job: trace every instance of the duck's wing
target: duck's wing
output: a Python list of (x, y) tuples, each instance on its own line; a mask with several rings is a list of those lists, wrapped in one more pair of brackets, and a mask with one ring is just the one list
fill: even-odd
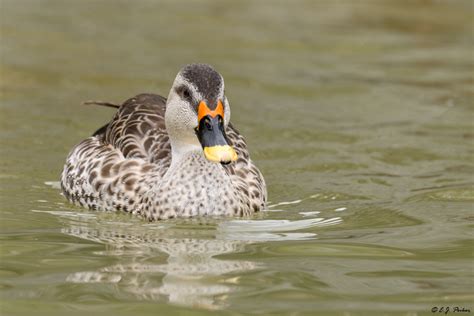
[[(166, 104), (166, 99), (160, 96), (152, 94), (140, 94), (122, 104), (110, 122), (96, 131), (93, 135), (75, 146), (68, 156), (61, 178), (61, 185), (65, 196), (71, 201), (92, 209), (139, 211), (140, 202), (136, 197), (149, 190), (152, 183), (156, 183), (164, 174), (169, 167), (171, 160), (171, 148), (165, 127), (164, 116)], [(143, 178), (144, 173), (149, 176)]]
[(237, 151), (238, 158), (235, 162), (224, 166), (224, 167), (238, 188), (248, 198), (243, 203), (249, 204), (249, 208), (255, 211), (261, 210), (265, 207), (267, 200), (267, 195), (266, 184), (261, 173), (250, 158), (246, 142), (243, 137), (230, 122), (226, 130), (226, 135), (231, 145)]
[(122, 104), (114, 117), (103, 131), (102, 136), (105, 143), (110, 144), (121, 152), (125, 158), (140, 158), (152, 163), (156, 163), (168, 167), (171, 161), (171, 148), (164, 120), (166, 105), (166, 99), (161, 96), (153, 94), (140, 94), (128, 100)]

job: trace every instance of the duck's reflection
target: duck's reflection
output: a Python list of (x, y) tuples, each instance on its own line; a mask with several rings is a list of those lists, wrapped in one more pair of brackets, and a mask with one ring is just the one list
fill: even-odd
[[(247, 242), (243, 241), (211, 239), (207, 236), (196, 236), (196, 238), (179, 238), (179, 235), (189, 234), (189, 231), (166, 228), (159, 230), (140, 234), (127, 232), (116, 228), (112, 231), (107, 229), (96, 229), (86, 226), (73, 225), (62, 230), (66, 234), (107, 244), (106, 251), (99, 254), (117, 258), (118, 263), (104, 267), (96, 271), (82, 271), (71, 274), (67, 277), (67, 281), (77, 283), (111, 283), (116, 285), (119, 289), (140, 299), (153, 300), (168, 299), (171, 303), (212, 309), (223, 308), (226, 304), (226, 293), (230, 292), (236, 285), (232, 273), (254, 270), (262, 265), (253, 262), (240, 260), (224, 260), (213, 258), (217, 255), (230, 253), (241, 252)], [(164, 260), (163, 253), (167, 254), (168, 258)], [(209, 229), (205, 235), (209, 235)]]
[(216, 258), (217, 255), (229, 254), (242, 252), (246, 245), (269, 241), (290, 240), (314, 238), (314, 233), (291, 232), (312, 227), (331, 225), (340, 223), (340, 218), (327, 219), (317, 218), (290, 221), (260, 220), (255, 221), (231, 220), (209, 223), (199, 225), (179, 222), (170, 222), (160, 225), (148, 225), (119, 221), (101, 220), (100, 218), (82, 217), (85, 213), (63, 212), (60, 216), (64, 221), (63, 233), (83, 239), (94, 241), (106, 245), (105, 249), (93, 254), (105, 256), (107, 261), (116, 261), (95, 271), (83, 271), (70, 274), (67, 278), (67, 282), (80, 283), (107, 283), (117, 287), (117, 292), (120, 297), (132, 295), (136, 298), (146, 300), (167, 300), (171, 303), (209, 309), (218, 309), (227, 306), (227, 293), (239, 289), (239, 278), (246, 272), (265, 267), (259, 262)]

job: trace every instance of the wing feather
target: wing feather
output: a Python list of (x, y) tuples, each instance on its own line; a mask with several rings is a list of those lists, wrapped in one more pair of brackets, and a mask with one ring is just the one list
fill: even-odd
[(238, 131), (230, 122), (226, 130), (226, 134), (231, 146), (233, 146), (237, 153), (238, 157), (237, 161), (233, 163), (224, 166), (228, 174), (230, 174), (233, 181), (241, 192), (245, 193), (247, 197), (247, 200), (242, 202), (250, 205), (251, 209), (257, 211), (265, 207), (267, 200), (267, 195), (266, 184), (261, 173), (250, 158), (247, 146), (243, 136)]

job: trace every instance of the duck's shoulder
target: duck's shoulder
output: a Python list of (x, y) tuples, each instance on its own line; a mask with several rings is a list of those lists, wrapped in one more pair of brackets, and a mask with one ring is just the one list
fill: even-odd
[[(238, 156), (241, 161), (244, 160), (249, 160), (249, 154), (248, 150), (247, 145), (244, 138), (241, 134), (232, 123), (229, 122), (225, 132), (230, 146), (231, 146), (235, 149)], [(232, 166), (232, 164), (231, 164), (227, 166)]]
[(235, 150), (239, 158), (233, 163), (224, 166), (227, 172), (236, 182), (240, 190), (248, 196), (251, 203), (251, 208), (255, 210), (264, 208), (266, 203), (267, 196), (266, 183), (260, 171), (251, 159), (247, 145), (244, 138), (234, 126), (230, 122), (226, 130), (226, 135), (230, 144)]
[(156, 94), (143, 93), (135, 96), (125, 101), (119, 108), (114, 118), (115, 121), (134, 120), (140, 119), (148, 123), (153, 123), (151, 127), (165, 129), (164, 117), (166, 108), (166, 98)]
[(121, 105), (120, 110), (133, 109), (137, 107), (146, 108), (151, 108), (161, 110), (164, 112), (166, 104), (166, 98), (162, 96), (157, 94), (147, 93), (141, 93), (127, 100)]
[(171, 149), (168, 136), (165, 125), (166, 98), (155, 94), (144, 93), (135, 96), (125, 101), (118, 109), (111, 121), (97, 132), (101, 130), (102, 134), (97, 136), (102, 137), (105, 143), (109, 144), (120, 150), (125, 158), (142, 158), (151, 162), (161, 162), (168, 163), (171, 158)]

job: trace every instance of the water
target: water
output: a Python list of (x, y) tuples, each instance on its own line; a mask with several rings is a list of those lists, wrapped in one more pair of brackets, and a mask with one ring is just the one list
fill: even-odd
[[(1, 1), (1, 157), (0, 161), (1, 203), (0, 311), (2, 315), (174, 315), (238, 314), (339, 315), (431, 315), (431, 307), (464, 307), (474, 311), (472, 237), (474, 195), (473, 190), (473, 2), (467, 1), (300, 1), (290, 6), (286, 1), (236, 2), (196, 1), (191, 3), (168, 1)], [(252, 155), (268, 181), (270, 204), (268, 211), (250, 218), (177, 220), (151, 223), (123, 214), (92, 212), (73, 207), (60, 195), (57, 184), (64, 160), (70, 148), (108, 120), (113, 114), (111, 109), (79, 105), (89, 98), (118, 102), (143, 91), (167, 94), (178, 68), (189, 62), (210, 62), (224, 75), (234, 123), (246, 137)]]

